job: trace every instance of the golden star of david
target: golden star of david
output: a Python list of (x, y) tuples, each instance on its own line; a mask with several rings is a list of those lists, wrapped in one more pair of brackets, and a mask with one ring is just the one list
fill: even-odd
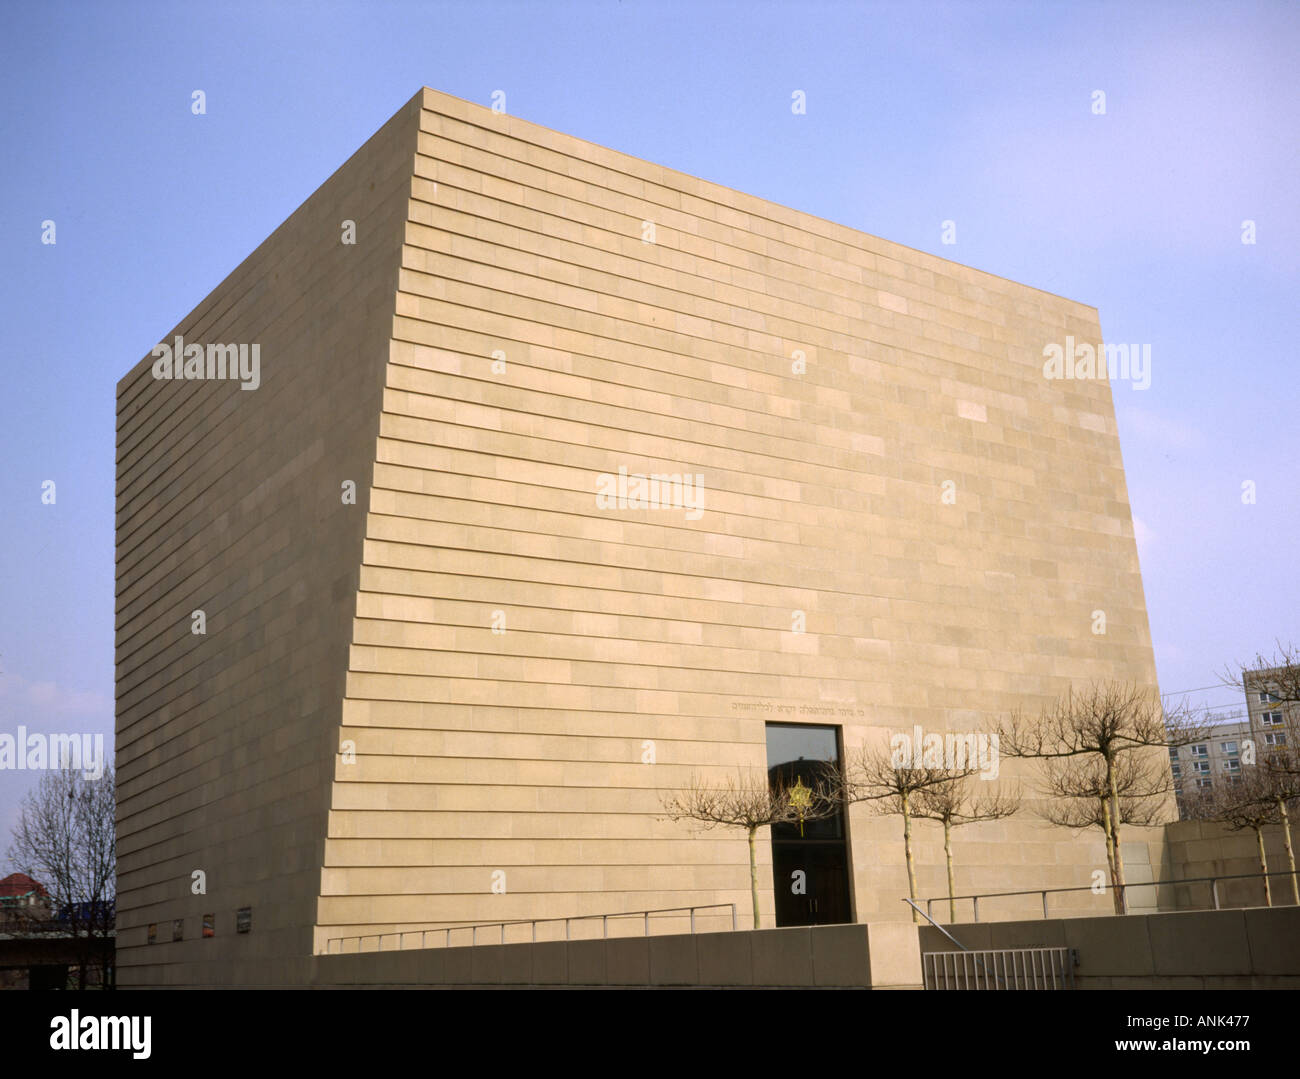
[(799, 776), (794, 787), (789, 791), (789, 803), (795, 810), (799, 821), (801, 838), (804, 834), (804, 813), (812, 805), (812, 790), (802, 783), (802, 778)]

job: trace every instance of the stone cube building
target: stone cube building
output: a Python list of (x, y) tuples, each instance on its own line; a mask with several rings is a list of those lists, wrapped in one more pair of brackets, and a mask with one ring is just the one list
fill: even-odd
[[(299, 984), (322, 952), (372, 946), (351, 938), (456, 925), (730, 903), (748, 920), (749, 874), (745, 834), (665, 820), (662, 796), (696, 775), (711, 779), (797, 760), (806, 744), (842, 756), (882, 731), (967, 731), (1095, 677), (1156, 682), (1110, 386), (1104, 378), (1045, 378), (1045, 349), (1102, 340), (1096, 310), (424, 88), (119, 382), (116, 591), (120, 984)], [(759, 844), (762, 924), (909, 918), (899, 822), (856, 807), (807, 854), (836, 897), (793, 901), (770, 843)], [(1030, 814), (962, 829), (958, 892), (1087, 884), (1105, 860), (1101, 839), (1049, 827)], [(944, 892), (941, 832), (915, 826), (921, 895)]]

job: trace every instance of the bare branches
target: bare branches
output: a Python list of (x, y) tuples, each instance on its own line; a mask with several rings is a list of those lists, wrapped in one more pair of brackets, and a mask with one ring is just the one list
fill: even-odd
[(99, 779), (89, 780), (76, 768), (53, 769), (42, 774), (37, 786), (25, 796), (8, 855), (21, 871), (41, 881), (47, 888), (56, 910), (65, 915), (75, 935), (85, 942), (80, 970), (83, 989), (88, 965), (94, 953), (93, 938), (102, 938), (113, 928), (116, 875), (115, 819), (116, 804), (114, 771), (110, 764)]
[[(910, 746), (904, 755), (878, 744), (865, 744), (851, 757), (845, 784), (845, 797), (850, 802), (867, 802), (877, 814), (899, 814), (903, 820), (904, 851), (910, 899), (917, 899), (911, 825), (914, 817), (925, 815), (916, 810), (926, 795), (933, 794), (932, 805), (961, 798), (962, 785), (981, 770), (968, 760), (959, 766), (954, 759), (941, 764), (936, 753), (927, 758), (921, 746)], [(950, 822), (945, 820), (945, 852), (947, 857), (950, 897), (953, 877), (949, 836)], [(919, 920), (913, 909), (913, 921)]]
[(896, 755), (883, 745), (862, 745), (851, 758), (845, 781), (845, 799), (851, 803), (863, 802), (879, 803), (872, 807), (877, 813), (894, 814), (902, 812), (905, 804), (910, 805), (915, 795), (955, 780), (966, 780), (980, 770), (973, 766), (957, 768), (920, 764), (913, 766), (900, 763)]
[(1165, 706), (1151, 691), (1130, 683), (1095, 683), (1081, 691), (1066, 694), (1034, 717), (1017, 712), (997, 726), (1001, 751), (1009, 757), (1044, 759), (1098, 755), (1106, 758), (1144, 747), (1182, 745), (1205, 738), (1210, 726), (1184, 706)]
[[(1211, 727), (1188, 707), (1163, 705), (1153, 691), (1137, 685), (1111, 682), (1093, 684), (1079, 692), (1070, 691), (1033, 719), (1017, 712), (996, 727), (1002, 751), (1009, 756), (1042, 760), (1050, 783), (1057, 782), (1067, 791), (1091, 789), (1094, 784), (1102, 790), (1103, 805), (1095, 806), (1090, 795), (1063, 795), (1070, 800), (1059, 812), (1063, 819), (1099, 824), (1105, 833), (1117, 913), (1126, 913), (1124, 870), (1119, 828), (1128, 815), (1134, 822), (1153, 823), (1161, 817), (1165, 799), (1155, 803), (1150, 800), (1165, 792), (1153, 789), (1144, 794), (1131, 793), (1123, 799), (1119, 789), (1123, 775), (1133, 773), (1154, 749), (1187, 744), (1205, 738)], [(1073, 761), (1082, 767), (1053, 769)]]
[(1279, 796), (1267, 772), (1257, 766), (1244, 770), (1237, 782), (1198, 792), (1186, 802), (1185, 811), (1190, 818), (1217, 822), (1234, 831), (1252, 830), (1256, 837), (1258, 858), (1263, 881), (1266, 905), (1273, 905), (1263, 830), (1267, 825), (1282, 824), (1285, 830), (1286, 852), (1291, 869), (1293, 894), (1296, 889), (1296, 868), (1291, 844), (1286, 798)]
[[(1111, 794), (1103, 760), (1094, 757), (1046, 762), (1045, 767), (1045, 792), (1052, 799), (1040, 810), (1046, 819), (1060, 826), (1076, 829), (1091, 827), (1106, 828), (1111, 812)], [(1117, 759), (1115, 766), (1115, 788), (1119, 808), (1118, 823), (1146, 826), (1158, 823), (1164, 811), (1165, 797), (1173, 790), (1167, 769), (1161, 768), (1151, 757), (1144, 760), (1129, 753)]]
[(918, 793), (914, 812), (916, 817), (944, 822), (952, 827), (984, 821), (998, 820), (1011, 816), (1019, 810), (1021, 803), (1020, 795), (1010, 789), (999, 787), (983, 791), (972, 798), (971, 782), (968, 776), (953, 776), (946, 781), (926, 788)]
[(663, 804), (665, 815), (672, 820), (690, 819), (699, 822), (706, 828), (717, 826), (739, 827), (751, 830), (770, 825), (823, 819), (834, 815), (840, 808), (839, 785), (831, 769), (811, 767), (808, 779), (800, 776), (794, 784), (757, 772), (740, 772), (725, 779), (719, 784), (707, 784), (697, 775), (692, 776), (686, 787), (665, 797)]
[(1221, 823), (1233, 831), (1279, 823), (1279, 816), (1275, 800), (1266, 776), (1253, 767), (1245, 770), (1237, 781), (1198, 792), (1187, 799), (1186, 811), (1189, 818)]
[(841, 775), (830, 761), (808, 761), (806, 770), (809, 775), (797, 774), (794, 783), (789, 783), (778, 769), (768, 773), (742, 771), (718, 784), (709, 784), (694, 774), (684, 789), (666, 795), (662, 803), (667, 817), (673, 820), (694, 820), (707, 829), (717, 826), (744, 828), (748, 837), (753, 924), (755, 929), (760, 928), (755, 837), (760, 827), (797, 822), (801, 824), (834, 816), (843, 807), (843, 787)]
[(956, 922), (955, 881), (952, 847), (952, 828), (966, 824), (1001, 819), (1013, 814), (1020, 808), (1019, 794), (1003, 788), (993, 788), (971, 798), (971, 773), (952, 774), (944, 781), (926, 786), (917, 792), (913, 812), (919, 818), (939, 821), (943, 825), (945, 858), (947, 871), (950, 922)]
[(1268, 656), (1258, 652), (1252, 661), (1227, 666), (1220, 674), (1220, 680), (1225, 687), (1250, 690), (1252, 685), (1258, 690), (1266, 690), (1276, 697), (1279, 703), (1300, 706), (1300, 647), (1276, 641), (1276, 651)]

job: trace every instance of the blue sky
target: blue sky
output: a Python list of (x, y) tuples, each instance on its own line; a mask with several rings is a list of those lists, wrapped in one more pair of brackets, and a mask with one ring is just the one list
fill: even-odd
[[(423, 84), (487, 105), (500, 89), (513, 115), (1098, 307), (1107, 340), (1152, 344), (1151, 388), (1114, 392), (1162, 691), (1208, 687), (1225, 663), (1300, 637), (1298, 423), (1300, 76), (1300, 4), (1272, 4), (668, 3), (14, 3), (0, 10), (2, 315), (4, 532), (0, 533), (0, 727), (102, 732), (112, 744), (114, 383)], [(28, 775), (0, 771), (0, 863)], [(1235, 703), (1229, 691), (1194, 695), (1203, 703)], [(791, 114), (792, 91), (807, 93), (807, 115)], [(190, 113), (193, 90), (206, 92), (207, 115)], [(956, 221), (957, 244), (941, 244), (942, 221)], [(57, 503), (41, 504), (42, 481), (55, 480)], [(40, 243), (44, 220), (56, 221), (56, 245)], [(1256, 222), (1257, 243), (1240, 242), (1245, 219)], [(1092, 113), (1093, 91), (1105, 91), (1106, 114)], [(1257, 485), (1256, 504), (1241, 503), (1245, 480)]]

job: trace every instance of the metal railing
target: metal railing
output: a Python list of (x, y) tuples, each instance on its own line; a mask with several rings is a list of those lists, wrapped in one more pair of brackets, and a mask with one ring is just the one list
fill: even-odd
[(929, 913), (922, 911), (910, 897), (905, 897), (901, 900), (923, 917), (936, 929), (960, 949), (965, 952), (970, 951), (955, 938), (951, 933), (933, 919)]
[[(531, 942), (537, 942), (537, 925), (542, 924), (563, 922), (565, 927), (564, 940), (571, 940), (571, 923), (599, 919), (602, 923), (601, 939), (608, 938), (609, 920), (637, 917), (643, 918), (643, 936), (650, 936), (650, 919), (652, 915), (689, 913), (691, 935), (696, 933), (696, 911), (717, 910), (730, 910), (732, 932), (738, 928), (735, 903), (717, 903), (711, 904), (615, 913), (483, 923), (434, 929), (401, 931), (330, 938), (326, 942), (326, 954), (354, 954), (363, 950), (365, 940), (377, 939), (375, 951), (382, 951), (384, 938), (397, 938), (396, 951), (407, 948), (406, 937), (419, 938), (419, 944), (412, 947), (429, 948), (429, 934), (442, 935), (442, 947), (450, 948), (452, 934), (470, 931), (469, 946), (478, 945), (477, 935), (480, 930), (499, 929), (498, 939), (490, 943), (504, 944), (506, 927), (525, 925), (531, 926)], [(345, 953), (344, 944), (350, 941), (358, 941), (356, 952)]]
[[(1044, 918), (1050, 917), (1047, 897), (1051, 894), (1074, 892), (1091, 892), (1098, 894), (1111, 891), (1117, 887), (1125, 894), (1133, 889), (1164, 887), (1209, 882), (1213, 910), (1221, 910), (1218, 883), (1224, 881), (1293, 875), (1289, 869), (1283, 870), (1242, 874), (1221, 874), (1202, 877), (1127, 883), (1119, 886), (1110, 883), (1100, 886), (1086, 885), (1060, 888), (1038, 889), (948, 897), (934, 897), (925, 899), (927, 918), (933, 911), (933, 903), (955, 903), (967, 900), (972, 901), (973, 921), (979, 923), (979, 900), (1032, 895), (1041, 896), (1042, 914)], [(1294, 904), (1288, 901), (1276, 905), (1289, 906)]]
[(923, 988), (928, 989), (1074, 989), (1073, 967), (1078, 963), (1075, 949), (1049, 947), (1018, 949), (971, 950), (962, 945), (951, 933), (918, 907), (911, 898), (903, 898), (906, 903), (956, 946), (960, 952), (922, 952)]
[(1066, 947), (1031, 948), (922, 953), (923, 982), (925, 990), (1068, 990), (1074, 988), (1074, 950)]

